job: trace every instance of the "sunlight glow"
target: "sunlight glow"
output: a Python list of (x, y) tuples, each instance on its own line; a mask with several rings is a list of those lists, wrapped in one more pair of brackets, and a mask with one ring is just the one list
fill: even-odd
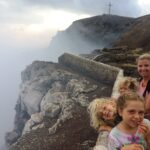
[(138, 0), (138, 2), (141, 6), (142, 5), (150, 4), (149, 0)]
[(34, 47), (40, 48), (43, 47), (48, 47), (51, 39), (56, 33), (57, 31), (64, 30), (75, 20), (77, 20), (82, 18), (91, 17), (87, 15), (80, 15), (69, 12), (64, 11), (60, 10), (43, 10), (33, 9), (30, 15), (35, 17), (40, 18), (37, 23), (37, 21), (29, 23), (22, 23), (4, 24), (6, 25), (2, 28), (3, 30), (0, 29), (0, 33), (2, 33), (3, 37), (2, 39), (4, 40), (3, 43), (5, 43), (5, 39), (7, 41), (4, 37), (5, 34), (6, 36), (8, 32), (9, 33), (9, 37), (10, 43), (9, 41), (9, 46), (14, 47), (14, 48), (18, 46), (21, 50), (22, 47), (30, 48), (30, 49)]
[(142, 15), (145, 14), (143, 15), (149, 14), (150, 2), (149, 0), (138, 0), (138, 3), (141, 8), (141, 15)]
[(81, 15), (76, 14), (69, 12), (61, 10), (42, 10), (37, 11), (38, 15), (44, 19), (42, 20), (41, 24), (37, 24), (36, 26), (32, 25), (31, 28), (33, 31), (46, 29), (52, 29), (56, 31), (57, 30), (64, 30), (75, 20), (77, 20), (83, 18), (90, 17), (90, 16), (85, 14)]

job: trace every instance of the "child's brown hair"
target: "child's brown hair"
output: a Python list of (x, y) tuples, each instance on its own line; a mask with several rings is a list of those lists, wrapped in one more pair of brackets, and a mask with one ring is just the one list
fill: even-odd
[(116, 102), (117, 104), (116, 103), (117, 107), (117, 111), (119, 109), (123, 109), (125, 107), (126, 103), (126, 102), (131, 101), (141, 101), (145, 106), (145, 103), (144, 98), (140, 96), (135, 92), (131, 91), (128, 91), (120, 95)]
[(145, 108), (145, 102), (143, 97), (139, 96), (136, 92), (132, 91), (127, 91), (125, 92), (119, 96), (117, 100), (116, 101), (117, 112), (116, 115), (115, 120), (116, 126), (122, 119), (123, 118), (119, 115), (118, 110), (120, 109), (121, 110), (125, 107), (127, 102), (130, 101), (141, 101), (144, 105)]

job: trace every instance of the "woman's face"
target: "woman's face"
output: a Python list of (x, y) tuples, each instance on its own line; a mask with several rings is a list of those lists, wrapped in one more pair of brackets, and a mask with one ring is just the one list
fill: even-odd
[(141, 59), (143, 60), (139, 60), (137, 66), (138, 71), (139, 75), (143, 78), (150, 78), (150, 60), (146, 59)]

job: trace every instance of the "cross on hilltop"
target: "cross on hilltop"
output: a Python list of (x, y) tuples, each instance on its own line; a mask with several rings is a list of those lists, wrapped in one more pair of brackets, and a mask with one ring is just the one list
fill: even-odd
[(108, 6), (109, 8), (108, 13), (110, 16), (111, 12), (111, 6), (112, 6), (111, 2), (109, 2)]

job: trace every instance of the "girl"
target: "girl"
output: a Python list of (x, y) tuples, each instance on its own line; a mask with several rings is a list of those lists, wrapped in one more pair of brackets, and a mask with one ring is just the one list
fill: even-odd
[(136, 92), (138, 87), (138, 83), (136, 79), (131, 77), (126, 77), (122, 78), (119, 84), (119, 93), (122, 94), (127, 91), (135, 91)]
[[(119, 115), (122, 119), (120, 123), (115, 127), (112, 129), (109, 135), (108, 144), (108, 150), (126, 150), (130, 149), (134, 150), (147, 150), (147, 144), (145, 140), (150, 138), (150, 123), (148, 120), (144, 119), (145, 105), (143, 98), (141, 97), (135, 92), (127, 91), (129, 92), (124, 92), (118, 99), (116, 103), (117, 103), (117, 111)], [(145, 131), (146, 129), (146, 132), (142, 132)]]
[(139, 57), (137, 60), (137, 68), (138, 72), (141, 77), (141, 78), (138, 90), (138, 94), (145, 97), (146, 104), (146, 108), (145, 117), (146, 118), (150, 120), (150, 54), (144, 54), (140, 56)]
[[(103, 128), (103, 126), (109, 126), (113, 127), (114, 126), (114, 122), (113, 120), (115, 116), (116, 112), (116, 103), (114, 99), (112, 98), (98, 98), (94, 100), (90, 103), (90, 104), (88, 108), (88, 109), (90, 116), (90, 125), (95, 129), (98, 131), (102, 129), (100, 128)], [(111, 113), (106, 114), (105, 112), (105, 106), (107, 106), (107, 109), (111, 111)], [(102, 111), (103, 109), (104, 111)]]
[[(112, 98), (98, 98), (94, 100), (90, 103), (88, 109), (90, 116), (90, 124), (93, 128), (99, 132), (100, 132), (96, 144), (97, 146), (98, 144), (98, 149), (96, 145), (95, 147), (94, 150), (99, 149), (107, 149), (108, 139), (109, 132), (111, 131), (111, 130), (115, 125), (114, 119), (116, 114), (116, 103), (114, 99)], [(106, 105), (107, 107), (106, 112), (105, 109)], [(111, 113), (107, 113), (108, 110)]]

